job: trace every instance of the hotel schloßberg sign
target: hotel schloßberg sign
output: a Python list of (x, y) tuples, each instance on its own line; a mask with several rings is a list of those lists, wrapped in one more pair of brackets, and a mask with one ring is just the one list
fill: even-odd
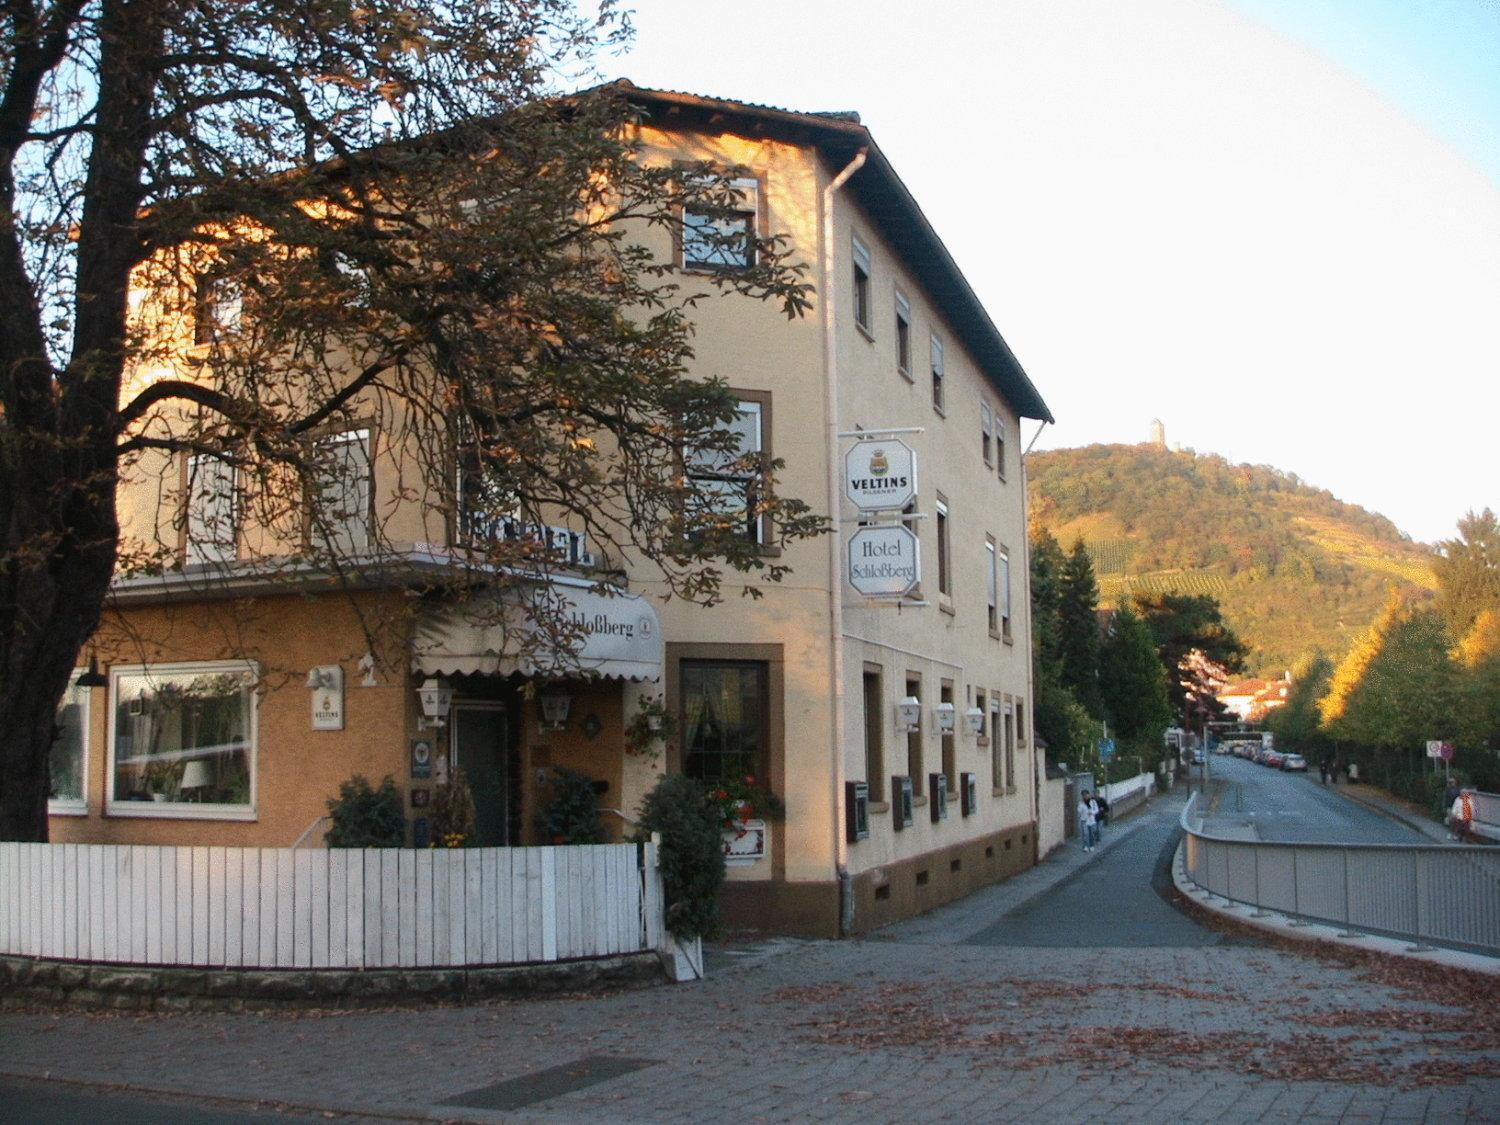
[(864, 526), (854, 533), (849, 543), (848, 578), (851, 585), (862, 594), (872, 597), (903, 597), (919, 583), (920, 571), (917, 537), (904, 525)]

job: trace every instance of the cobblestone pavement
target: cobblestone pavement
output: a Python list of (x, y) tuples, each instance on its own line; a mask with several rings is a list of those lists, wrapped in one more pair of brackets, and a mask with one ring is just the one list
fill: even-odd
[[(1500, 1119), (1500, 1008), (1494, 985), (1340, 952), (1320, 955), (1189, 925), (1165, 931), (1154, 946), (1113, 944), (1111, 931), (1149, 895), (1155, 859), (1169, 845), (1180, 802), (1169, 797), (1107, 833), (1106, 846), (1085, 858), (1073, 844), (1036, 869), (951, 907), (857, 942), (776, 941), (717, 950), (704, 983), (608, 995), (442, 1009), (287, 1015), (117, 1015), (52, 1012), (0, 1012), (0, 1073), (282, 1103), (362, 1116), (551, 1122), (840, 1121), (1440, 1121)], [(1072, 897), (1071, 917), (1055, 916), (1056, 942), (1034, 924), (1039, 906)], [(1006, 915), (1029, 927), (1027, 945), (1004, 940)]]

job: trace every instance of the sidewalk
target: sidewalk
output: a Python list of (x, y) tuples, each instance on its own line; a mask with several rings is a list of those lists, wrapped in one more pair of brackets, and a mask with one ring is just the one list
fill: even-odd
[(1439, 843), (1448, 844), (1458, 842), (1451, 838), (1445, 826), (1427, 816), (1416, 806), (1369, 785), (1351, 782), (1346, 784), (1330, 785), (1329, 789), (1401, 823)]

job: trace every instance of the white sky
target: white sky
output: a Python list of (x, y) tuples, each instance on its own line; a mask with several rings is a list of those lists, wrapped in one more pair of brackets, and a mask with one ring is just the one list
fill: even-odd
[(636, 0), (636, 46), (604, 69), (643, 84), (809, 110), (855, 108), (920, 202), (1058, 418), (1037, 448), (1146, 440), (1152, 417), (1164, 420), (1169, 442), (1282, 469), (1387, 516), (1418, 540), (1447, 538), (1466, 509), (1500, 505), (1500, 185), (1482, 171), (1494, 154), (1441, 141), (1369, 82), (1308, 45), (1213, 0), (1004, 0), (924, 3), (759, 0), (751, 6)]

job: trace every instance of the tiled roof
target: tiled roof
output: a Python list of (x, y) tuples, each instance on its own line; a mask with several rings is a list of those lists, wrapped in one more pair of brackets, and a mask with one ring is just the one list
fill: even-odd
[(672, 112), (701, 114), (715, 124), (733, 124), (736, 118), (753, 127), (780, 128), (799, 134), (799, 142), (814, 145), (837, 165), (845, 164), (862, 148), (868, 151), (867, 164), (849, 180), (846, 190), (858, 200), (922, 284), (992, 383), (1021, 416), (1053, 422), (1052, 414), (934, 228), (854, 111), (808, 112), (679, 92), (639, 87), (625, 78), (610, 84), (647, 111), (657, 106)]

